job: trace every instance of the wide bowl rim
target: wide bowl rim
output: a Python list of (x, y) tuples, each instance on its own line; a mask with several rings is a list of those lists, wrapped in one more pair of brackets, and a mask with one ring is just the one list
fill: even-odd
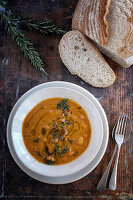
[[(108, 143), (109, 139), (109, 126), (107, 116), (104, 109), (100, 103), (97, 98), (95, 98), (93, 94), (92, 94), (87, 90), (81, 86), (77, 85), (77, 84), (66, 81), (48, 81), (44, 83), (42, 83), (36, 86), (29, 91), (26, 92), (17, 104), (17, 102), (11, 111), (7, 122), (7, 128), (6, 132), (7, 140), (8, 147), (12, 157), (21, 170), (31, 177), (43, 183), (54, 184), (66, 184), (71, 183), (80, 179), (81, 179), (91, 172), (95, 169), (102, 159), (104, 155), (107, 148)], [(35, 173), (24, 166), (15, 153), (12, 143), (11, 136), (11, 130), (12, 120), (18, 107), (24, 100), (29, 94), (31, 94), (39, 88), (47, 88), (53, 86), (53, 85), (60, 86), (60, 87), (64, 86), (68, 88), (73, 88), (77, 91), (79, 91), (83, 93), (86, 96), (91, 99), (99, 111), (100, 112), (103, 123), (104, 129), (104, 135), (102, 145), (97, 155), (89, 165), (85, 168), (79, 172), (69, 176), (67, 176), (56, 178), (45, 176), (40, 176), (39, 174)]]

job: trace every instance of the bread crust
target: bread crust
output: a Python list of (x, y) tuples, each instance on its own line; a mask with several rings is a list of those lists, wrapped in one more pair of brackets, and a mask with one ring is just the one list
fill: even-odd
[(73, 16), (72, 23), (72, 29), (75, 29), (81, 31), (81, 32), (95, 40), (97, 42), (103, 45), (106, 45), (108, 40), (109, 33), (108, 32), (108, 26), (109, 26), (108, 22), (106, 18), (109, 12), (109, 8), (111, 0), (79, 0), (75, 11)]
[[(80, 31), (86, 35), (95, 42), (96, 47), (103, 53), (109, 57), (117, 63), (122, 67), (126, 68), (130, 67), (133, 63), (133, 0), (113, 0), (109, 1), (101, 0), (79, 0), (79, 2), (77, 6), (73, 17), (72, 24), (73, 29), (75, 29)], [(89, 20), (91, 15), (95, 13), (93, 12), (98, 8), (99, 10), (93, 19), (94, 20)], [(94, 4), (95, 1), (95, 9), (91, 10), (92, 4)], [(97, 20), (99, 20), (99, 26), (92, 26), (92, 24), (98, 24)], [(98, 2), (99, 2), (101, 6), (98, 6)]]

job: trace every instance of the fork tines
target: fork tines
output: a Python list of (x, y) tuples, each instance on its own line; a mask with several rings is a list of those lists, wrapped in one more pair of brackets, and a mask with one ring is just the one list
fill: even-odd
[(122, 114), (122, 112), (119, 116), (119, 117), (116, 128), (115, 132), (116, 134), (120, 134), (124, 135), (125, 133), (127, 122), (127, 118), (128, 118), (126, 114)]

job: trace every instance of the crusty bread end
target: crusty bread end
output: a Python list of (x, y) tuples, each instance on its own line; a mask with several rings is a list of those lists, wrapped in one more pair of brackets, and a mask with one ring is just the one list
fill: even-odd
[(87, 36), (94, 41), (97, 48), (103, 53), (119, 64), (121, 67), (127, 68), (133, 65), (133, 0), (98, 0), (79, 0), (73, 16), (72, 23), (72, 28), (78, 30)]

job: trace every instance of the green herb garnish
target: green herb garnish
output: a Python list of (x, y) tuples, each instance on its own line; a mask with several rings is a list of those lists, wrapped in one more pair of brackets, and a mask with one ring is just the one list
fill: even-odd
[(54, 161), (50, 160), (48, 161), (44, 164), (51, 165), (55, 163), (55, 161)]
[(66, 126), (66, 125), (70, 125), (71, 123), (71, 121), (64, 121), (66, 122), (62, 122), (60, 127), (63, 128), (67, 127)]
[(40, 152), (36, 151), (36, 152), (40, 157), (44, 157), (43, 156)]
[(60, 109), (61, 109), (61, 104), (59, 104), (61, 103), (57, 104), (57, 108)]
[(64, 99), (60, 102), (62, 102), (62, 104), (67, 104), (68, 103), (68, 99)]
[(53, 139), (55, 139), (58, 134), (58, 130), (55, 130), (53, 134)]
[(60, 135), (59, 138), (60, 139), (63, 141), (66, 139), (64, 138)]
[(59, 144), (55, 144), (55, 147), (58, 148), (59, 148)]
[(62, 112), (64, 113), (69, 110), (69, 105), (67, 105), (63, 107), (63, 111)]
[(60, 145), (56, 144), (55, 143), (54, 152), (57, 152), (59, 148), (59, 146)]
[(63, 113), (65, 113), (66, 115), (66, 113), (69, 109), (68, 100), (66, 99), (64, 99), (57, 104), (57, 109), (61, 109)]
[(61, 154), (68, 152), (70, 148), (65, 148), (67, 149), (59, 150), (60, 155)]
[(64, 153), (68, 152), (70, 148), (67, 148), (63, 150), (62, 153)]
[(66, 113), (65, 116), (69, 116), (70, 114), (71, 113)]

